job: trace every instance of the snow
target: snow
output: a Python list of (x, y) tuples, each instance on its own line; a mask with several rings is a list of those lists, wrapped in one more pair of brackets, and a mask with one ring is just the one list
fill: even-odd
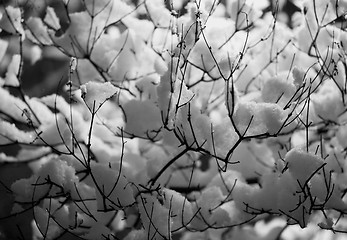
[(261, 91), (264, 102), (273, 103), (282, 103), (285, 105), (293, 96), (296, 90), (296, 88), (294, 84), (284, 78), (284, 76), (280, 76), (276, 77), (273, 77), (265, 81)]
[(328, 80), (323, 83), (323, 84), (320, 89), (316, 93), (312, 94), (312, 100), (316, 114), (322, 119), (330, 120), (333, 121), (337, 121), (337, 118), (344, 112), (344, 108), (343, 103), (341, 100), (341, 94), (339, 90), (335, 84), (332, 80)]
[(0, 39), (0, 60), (3, 61), (7, 50), (7, 48), (9, 44), (7, 41)]
[(82, 91), (82, 98), (91, 112), (95, 112), (99, 110), (105, 102), (111, 99), (117, 92), (117, 88), (114, 86), (109, 82), (102, 83), (98, 82), (88, 82), (80, 87)]
[(48, 6), (46, 10), (46, 14), (44, 20), (45, 23), (52, 28), (57, 31), (58, 30), (61, 28), (60, 24), (59, 19), (56, 14), (54, 8)]
[(295, 66), (294, 65), (292, 72), (292, 73), (294, 80), (294, 84), (297, 86), (301, 86), (304, 81), (305, 77), (305, 73), (303, 69), (299, 67)]
[(21, 20), (21, 10), (20, 8), (9, 5), (4, 9), (5, 13), (2, 13), (2, 17), (0, 20), (0, 28), (10, 33), (15, 35), (19, 34), (23, 35), (21, 37), (23, 41), (25, 39), (25, 35), (23, 27)]
[(149, 239), (153, 239), (162, 240), (171, 238), (171, 232), (170, 232), (172, 225), (172, 220), (170, 216), (170, 210), (165, 207), (159, 203), (158, 199), (154, 196), (149, 194), (140, 194), (137, 198), (138, 207), (142, 223), (146, 233), (146, 235)]
[(239, 106), (234, 115), (233, 118), (237, 126), (239, 133), (247, 135), (252, 135), (263, 134), (267, 132), (271, 134), (276, 134), (281, 128), (286, 117), (285, 111), (276, 103), (261, 103), (240, 101)]
[(193, 105), (187, 105), (180, 107), (177, 113), (175, 121), (175, 128), (179, 134), (179, 139), (181, 143), (185, 143), (188, 146), (194, 147), (198, 147), (202, 146), (208, 150), (212, 151), (211, 138), (211, 123), (209, 117), (200, 113), (198, 108)]
[(21, 56), (17, 54), (12, 56), (12, 59), (9, 65), (8, 66), (7, 71), (5, 77), (5, 84), (11, 86), (15, 87), (19, 87), (19, 82), (17, 76), (20, 67), (21, 61)]
[(126, 103), (122, 106), (126, 123), (124, 131), (126, 135), (132, 135), (140, 137), (156, 138), (160, 129), (162, 125), (161, 118), (161, 114), (159, 108), (150, 101), (148, 100), (143, 101), (135, 100), (131, 100)]
[(39, 44), (47, 45), (51, 45), (54, 43), (53, 42), (49, 34), (49, 32), (47, 26), (43, 23), (41, 19), (37, 17), (30, 17), (26, 22), (28, 29), (26, 32), (28, 36), (29, 39)]
[(288, 152), (285, 158), (285, 160), (288, 164), (288, 168), (289, 170), (292, 174), (294, 178), (298, 180), (298, 181), (302, 186), (308, 181), (309, 181), (313, 174), (323, 166), (324, 162), (321, 158), (315, 155), (296, 149), (292, 149), (292, 150)]
[(36, 201), (41, 199), (45, 196), (49, 195), (53, 196), (58, 194), (61, 192), (61, 188), (68, 192), (74, 191), (75, 187), (75, 183), (78, 183), (78, 178), (75, 174), (75, 169), (72, 167), (67, 165), (67, 163), (55, 157), (51, 157), (46, 163), (42, 165), (38, 172), (27, 179), (20, 179), (16, 181), (12, 184), (11, 189), (14, 193), (16, 200), (20, 202), (26, 202)]
[(166, 28), (170, 26), (171, 22), (171, 16), (170, 12), (166, 7), (165, 9), (164, 1), (162, 0), (154, 0), (146, 2), (146, 7), (150, 17), (156, 27)]
[(132, 205), (135, 201), (133, 195), (133, 191), (127, 179), (123, 176), (121, 172), (114, 170), (105, 165), (100, 164), (96, 164), (92, 166), (91, 173), (93, 177), (93, 183), (95, 187), (98, 210), (105, 211), (122, 209), (124, 207)]
[[(265, 0), (192, 1), (184, 3), (180, 0), (169, 5), (163, 0), (147, 1), (136, 3), (120, 0), (84, 0), (81, 8), (74, 9), (75, 3), (64, 1), (67, 21), (56, 8), (46, 7), (37, 18), (31, 14), (22, 19), (21, 8), (2, 7), (0, 29), (16, 38), (20, 35), (31, 43), (23, 42), (23, 55), (18, 54), (10, 41), (0, 41), (0, 59), (3, 63), (3, 76), (0, 80), (0, 144), (6, 150), (0, 153), (0, 163), (5, 164), (27, 164), (33, 173), (30, 177), (15, 180), (10, 186), (13, 202), (12, 213), (19, 214), (32, 205), (32, 227), (36, 238), (55, 238), (65, 230), (86, 239), (115, 238), (119, 232), (127, 233), (126, 240), (163, 239), (175, 238), (176, 231), (184, 239), (275, 239), (279, 236), (290, 239), (289, 232), (296, 229), (286, 223), (311, 228), (319, 235), (318, 228), (326, 229), (339, 228), (339, 214), (347, 211), (347, 198), (344, 193), (347, 186), (347, 168), (345, 152), (347, 135), (345, 102), (347, 33), (334, 20), (341, 20), (347, 8), (346, 0), (336, 5), (331, 1), (303, 1), (300, 23), (294, 23), (293, 29), (280, 21), (280, 16), (270, 13), (261, 14), (271, 3)], [(74, 89), (72, 105), (61, 96), (54, 95), (38, 98), (18, 95), (14, 92), (21, 89), (21, 79), (17, 79), (22, 60), (34, 64), (40, 57), (47, 44), (71, 58), (69, 84), (64, 90)], [(276, 226), (260, 221), (266, 217), (284, 220)], [(9, 154), (6, 145), (15, 145), (19, 149)], [(184, 5), (185, 11), (170, 10)], [(280, 10), (285, 1), (278, 1)]]
[(3, 88), (0, 88), (0, 111), (5, 114), (20, 122), (26, 122), (27, 118), (27, 116), (22, 113), (26, 110), (24, 109), (28, 110), (28, 114), (30, 114), (30, 112), (28, 109), (27, 105), (20, 99), (11, 95), (8, 91)]
[(193, 211), (198, 211), (197, 217), (193, 218), (191, 223), (194, 228), (199, 229), (203, 229), (210, 225), (221, 226), (230, 224), (230, 219), (228, 213), (222, 208), (220, 206), (225, 198), (222, 193), (222, 192), (219, 188), (215, 186), (211, 186), (203, 190), (201, 194), (198, 198), (195, 207)]
[(26, 132), (18, 129), (15, 125), (14, 123), (10, 123), (2, 120), (1, 118), (0, 120), (0, 133), (1, 131), (0, 140), (0, 144), (6, 144), (18, 142), (21, 143), (32, 143), (34, 140), (36, 135), (34, 132), (30, 131)]
[(163, 205), (168, 209), (170, 209), (170, 211), (172, 222), (172, 230), (178, 229), (188, 224), (193, 218), (192, 203), (187, 200), (183, 195), (175, 191), (170, 189), (164, 188), (163, 191), (164, 204)]

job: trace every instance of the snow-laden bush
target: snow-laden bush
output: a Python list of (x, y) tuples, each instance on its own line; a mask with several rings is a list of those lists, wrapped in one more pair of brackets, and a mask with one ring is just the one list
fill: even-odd
[[(0, 40), (1, 75), (0, 82), (0, 191), (0, 239), (185, 239), (316, 239), (322, 235), (327, 239), (337, 232), (342, 239), (347, 232), (346, 218), (347, 208), (346, 101), (347, 37), (346, 24), (347, 2), (343, 0), (300, 1), (202, 0), (144, 0), (136, 1), (116, 0), (44, 1), (29, 0), (25, 1), (3, 1), (0, 14), (0, 30), (4, 39)], [(38, 75), (26, 76), (25, 71), (34, 67), (37, 61), (47, 61), (59, 59), (65, 63), (63, 73), (57, 67), (48, 78), (51, 93), (43, 96), (28, 94), (26, 85), (33, 85)]]

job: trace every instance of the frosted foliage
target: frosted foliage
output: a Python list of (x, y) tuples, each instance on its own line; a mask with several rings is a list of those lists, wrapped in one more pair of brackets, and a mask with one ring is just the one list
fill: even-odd
[(49, 26), (55, 30), (59, 30), (61, 28), (60, 24), (59, 19), (56, 14), (54, 8), (50, 7), (47, 7), (46, 14), (44, 20), (45, 23)]
[(30, 143), (35, 140), (34, 133), (32, 132), (25, 132), (21, 130), (18, 129), (15, 125), (16, 124), (5, 122), (7, 121), (0, 120), (0, 129), (1, 133), (0, 138), (0, 143), (2, 144), (6, 144), (16, 142), (16, 141), (24, 143)]
[(184, 196), (177, 192), (169, 189), (165, 189), (163, 190), (164, 200), (164, 206), (171, 211), (172, 227), (172, 229), (178, 229), (183, 226), (189, 223), (193, 218), (193, 214), (192, 205)]
[[(90, 15), (86, 12), (76, 12), (78, 13), (73, 13), (69, 15), (70, 20), (71, 22), (65, 34), (59, 37), (52, 36), (53, 41), (58, 45), (62, 47), (66, 52), (73, 55), (77, 54), (78, 57), (81, 57), (89, 53), (90, 53), (91, 47), (99, 36), (103, 28), (103, 23), (99, 22), (96, 24), (92, 24), (92, 19)], [(71, 44), (71, 39), (74, 39), (73, 44)], [(89, 31), (93, 34), (90, 37)], [(82, 22), (85, 24), (80, 24)]]
[(39, 137), (35, 139), (35, 143), (39, 144), (42, 143), (57, 145), (57, 148), (63, 151), (67, 151), (73, 148), (73, 140), (83, 141), (86, 136), (84, 131), (87, 129), (87, 124), (82, 120), (80, 115), (75, 115), (74, 120), (76, 124), (74, 131), (75, 131), (73, 135), (69, 129), (69, 125), (67, 121), (68, 118), (64, 117), (61, 113), (55, 116), (54, 121), (53, 121), (45, 125), (40, 126), (40, 130), (42, 132)]
[(329, 120), (334, 121), (336, 121), (339, 116), (341, 115), (344, 110), (343, 102), (339, 101), (340, 97), (340, 93), (333, 81), (326, 81), (322, 87), (317, 93), (312, 96), (312, 100), (314, 104), (314, 108), (316, 113), (320, 118)]
[(162, 0), (152, 0), (154, 1), (149, 1), (144, 4), (146, 4), (146, 8), (148, 8), (148, 11), (151, 16), (151, 20), (152, 20), (154, 25), (158, 27), (164, 27), (162, 28), (168, 27), (170, 26), (171, 16), (169, 10), (165, 8), (164, 1)]
[[(129, 32), (125, 32), (119, 37), (118, 41), (121, 47), (118, 52), (113, 51), (109, 53), (105, 52), (106, 56), (108, 55), (109, 61), (107, 64), (111, 64), (114, 60), (114, 64), (110, 68), (110, 73), (116, 81), (121, 81), (125, 78), (134, 78), (133, 74), (136, 74), (136, 65), (131, 64), (138, 61), (136, 54), (137, 50), (136, 45), (138, 48), (141, 44), (140, 40), (136, 40), (134, 32), (130, 31)], [(104, 55), (101, 55), (101, 58), (104, 58)], [(103, 47), (106, 45), (100, 45)], [(98, 61), (101, 62), (103, 61)]]
[[(29, 202), (33, 199), (39, 199), (43, 197), (47, 194), (54, 196), (55, 194), (59, 194), (60, 188), (65, 189), (65, 191), (74, 191), (78, 178), (75, 174), (74, 168), (67, 165), (67, 163), (57, 158), (51, 158), (48, 162), (41, 166), (38, 172), (29, 179), (21, 179), (14, 182), (11, 188), (15, 195), (17, 201), (22, 202)], [(35, 191), (35, 195), (31, 194)]]
[[(65, 230), (62, 230), (72, 225), (73, 225), (75, 220), (73, 216), (73, 206), (66, 206), (62, 207), (58, 200), (53, 199), (51, 200), (45, 200), (42, 206), (36, 206), (34, 209), (34, 215), (37, 220), (37, 226), (40, 231), (40, 237), (45, 236), (52, 238), (57, 237)], [(53, 213), (51, 216), (47, 210), (47, 209), (51, 209)], [(63, 224), (57, 224), (61, 222)]]
[(246, 0), (240, 0), (242, 1), (236, 0), (228, 0), (227, 3), (227, 11), (231, 18), (231, 19), (235, 21), (237, 28), (241, 28), (245, 27), (250, 24), (258, 18), (261, 14), (260, 10), (255, 8), (251, 8), (251, 7), (247, 2)]
[[(266, 173), (261, 178), (261, 188), (257, 188), (243, 183), (242, 178), (230, 178), (234, 181), (233, 186), (232, 196), (234, 196), (235, 203), (247, 213), (254, 214), (259, 211), (280, 212), (284, 212), (291, 222), (300, 224), (302, 227), (306, 226), (309, 217), (309, 213), (308, 209), (313, 205), (317, 207), (323, 202), (326, 202), (324, 207), (329, 208), (332, 206), (343, 211), (346, 209), (346, 205), (339, 196), (340, 192), (337, 187), (333, 187), (335, 183), (330, 184), (324, 183), (324, 176), (323, 172), (325, 171), (323, 159), (311, 154), (293, 148), (286, 156), (285, 161), (287, 162), (286, 171), (281, 173)], [(226, 186), (230, 185), (228, 179), (231, 177), (223, 177)], [(316, 200), (312, 203), (306, 194), (310, 194)], [(308, 190), (305, 190), (306, 186), (309, 186)], [(334, 181), (333, 176), (330, 181)]]
[(277, 77), (269, 79), (264, 83), (264, 85), (262, 89), (262, 97), (265, 102), (278, 103), (287, 103), (293, 96), (296, 90), (295, 85), (281, 78), (275, 78)]
[[(72, 76), (72, 80), (75, 82), (77, 82), (82, 85), (83, 84), (87, 82), (92, 78), (94, 81), (103, 82), (102, 76), (100, 74), (93, 66), (93, 65), (89, 60), (85, 59), (78, 59), (76, 69), (77, 70), (73, 72)], [(103, 59), (105, 59), (105, 54), (104, 57)]]
[[(68, 119), (71, 115), (70, 114), (70, 106), (65, 100), (62, 96), (53, 94), (54, 95), (43, 96), (45, 97), (40, 98), (40, 102), (41, 102), (45, 105), (50, 108), (54, 108), (58, 110), (62, 115)], [(76, 111), (76, 112), (73, 116), (78, 123), (80, 123), (82, 113)], [(50, 117), (54, 116), (54, 114), (50, 114)], [(52, 120), (53, 119), (48, 119), (51, 121), (49, 121), (51, 124)]]
[(91, 16), (95, 16), (101, 13), (106, 9), (111, 8), (114, 1), (112, 0), (98, 0), (100, 1), (92, 0), (86, 0), (85, 3), (88, 12)]
[(159, 77), (145, 77), (141, 79), (136, 83), (136, 88), (140, 91), (143, 98), (144, 99), (154, 101), (158, 100), (157, 99), (157, 92), (156, 85), (157, 85), (159, 81)]
[(35, 207), (34, 210), (35, 218), (37, 222), (37, 226), (40, 231), (42, 234), (42, 236), (46, 236), (46, 237), (51, 239), (57, 237), (58, 237), (61, 232), (61, 231), (58, 225), (53, 223), (55, 222), (53, 221), (49, 221), (49, 213), (42, 208), (40, 207)]
[(202, 192), (201, 196), (197, 199), (197, 206), (200, 210), (197, 218), (192, 220), (192, 225), (199, 229), (203, 229), (208, 224), (213, 224), (217, 226), (226, 225), (230, 222), (229, 216), (225, 210), (219, 207), (219, 204), (223, 201), (223, 197), (222, 193), (220, 189), (216, 187), (210, 187), (206, 189), (206, 190)]
[(7, 6), (2, 14), (2, 17), (0, 21), (0, 25), (1, 29), (5, 29), (4, 30), (13, 34), (18, 34), (22, 35), (22, 38), (25, 38), (24, 31), (21, 21), (21, 9), (16, 7), (11, 6)]
[(31, 55), (30, 58), (30, 63), (33, 64), (38, 63), (36, 62), (42, 58), (42, 50), (41, 48), (37, 46), (33, 46), (30, 50)]
[[(222, 175), (216, 175), (209, 184), (209, 186), (216, 186), (220, 188), (223, 194), (224, 195), (228, 195), (231, 189), (234, 189), (240, 186), (243, 182), (244, 184), (245, 180), (241, 173), (237, 171), (231, 170), (226, 171), (228, 172), (222, 173), (220, 174)], [(231, 199), (233, 198), (233, 194), (232, 191), (229, 197)]]
[(199, 110), (192, 106), (188, 105), (180, 109), (177, 115), (178, 115), (175, 124), (177, 130), (180, 134), (179, 140), (186, 142), (187, 145), (192, 146), (196, 145), (199, 146), (203, 146), (207, 149), (211, 149), (211, 124), (208, 117), (199, 113)]
[(124, 21), (128, 28), (133, 30), (139, 37), (146, 41), (150, 39), (153, 36), (151, 36), (154, 30), (154, 26), (152, 22), (147, 20), (141, 20), (134, 18), (125, 18)]
[(213, 0), (147, 0), (143, 1), (121, 0), (44, 1), (40, 0), (4, 1), (0, 9), (0, 72), (0, 239), (115, 239), (138, 240), (198, 239), (205, 240), (238, 239), (244, 240), (345, 239), (347, 231), (347, 170), (346, 157), (347, 119), (346, 106), (347, 102), (346, 63), (347, 41), (346, 22), (347, 0), (302, 1), (234, 0), (219, 1)]
[(29, 179), (22, 179), (18, 180), (12, 184), (11, 188), (15, 195), (16, 200), (20, 202), (29, 202), (32, 200), (37, 200), (43, 197), (47, 194), (49, 190), (48, 187), (40, 188), (38, 192), (36, 189), (36, 192), (34, 196), (33, 195), (34, 188), (33, 184), (36, 180), (34, 176)]
[(90, 240), (104, 238), (111, 238), (112, 234), (111, 230), (100, 223), (95, 223), (97, 224), (93, 225), (87, 234), (83, 235), (84, 238)]
[(129, 233), (124, 239), (125, 240), (142, 240), (146, 239), (147, 234), (146, 233), (143, 229), (139, 229), (141, 230), (133, 230), (130, 232)]
[(260, 134), (266, 132), (273, 134), (277, 133), (281, 128), (284, 121), (286, 117), (285, 113), (279, 105), (275, 103), (266, 103), (244, 102), (240, 102), (234, 116), (234, 119), (237, 125), (239, 131), (243, 134)]
[[(161, 79), (160, 83), (157, 89), (158, 99), (158, 104), (161, 111), (162, 118), (170, 127), (173, 124), (175, 116), (174, 116), (178, 106), (183, 106), (187, 104), (191, 101), (195, 94), (189, 90), (188, 90), (184, 82), (179, 79), (176, 75), (171, 73), (171, 69), (172, 70), (176, 69), (177, 59), (173, 59), (175, 60), (169, 65), (169, 69)], [(171, 83), (171, 79), (173, 80)]]
[(160, 130), (162, 124), (161, 121), (161, 117), (159, 109), (153, 103), (149, 101), (137, 101), (133, 100), (126, 103), (123, 107), (126, 120), (126, 126), (124, 131), (128, 134), (143, 137), (155, 138)]
[(260, 174), (262, 175), (270, 172), (275, 161), (269, 148), (264, 144), (260, 144), (254, 141), (249, 142), (241, 143), (238, 147), (233, 153), (231, 157), (231, 161), (235, 162), (240, 161), (240, 163), (229, 166), (229, 168), (235, 170), (240, 173), (242, 173), (243, 178), (256, 178)]
[(29, 30), (27, 33), (29, 39), (40, 44), (49, 45), (50, 45), (53, 43), (49, 35), (48, 27), (45, 25), (44, 24), (40, 18), (35, 17), (31, 17), (26, 23), (27, 23)]
[(300, 68), (295, 66), (292, 71), (292, 74), (294, 79), (294, 83), (296, 86), (300, 86), (304, 80), (305, 76), (305, 72)]
[(209, 71), (212, 71), (215, 66), (215, 63), (213, 57), (210, 52), (208, 46), (207, 47), (203, 39), (200, 39), (196, 44), (193, 49), (189, 57), (190, 57), (189, 60), (190, 61), (195, 65), (196, 65), (201, 68), (205, 68)]
[(87, 10), (87, 11), (91, 16), (99, 18), (98, 20), (102, 22), (105, 22), (105, 25), (108, 24), (112, 23), (117, 21), (131, 12), (132, 9), (131, 6), (127, 5), (126, 1), (118, 0), (86, 0), (85, 3)]
[(228, 154), (228, 150), (232, 148), (236, 143), (237, 139), (237, 134), (233, 128), (232, 129), (232, 124), (229, 122), (227, 118), (223, 118), (221, 123), (215, 125), (213, 129), (214, 130), (213, 134), (214, 138), (213, 144), (214, 142), (214, 147), (213, 151), (217, 156), (224, 157)]
[[(0, 108), (1, 112), (2, 112), (9, 115), (10, 116), (14, 119), (20, 122), (25, 122), (26, 120), (26, 116), (22, 114), (25, 109), (28, 110), (26, 104), (20, 99), (12, 95), (6, 90), (2, 88), (0, 90)], [(30, 114), (30, 111), (27, 112)]]
[(5, 78), (5, 84), (15, 87), (19, 86), (19, 82), (17, 78), (17, 75), (20, 67), (21, 61), (21, 56), (19, 55), (14, 55), (12, 58), (11, 62), (8, 67)]
[(92, 111), (97, 111), (106, 101), (110, 99), (116, 94), (117, 90), (112, 84), (108, 82), (104, 83), (93, 82), (89, 82), (81, 86), (82, 97), (86, 104), (88, 108)]
[(310, 181), (312, 185), (312, 194), (318, 198), (320, 202), (325, 202), (325, 200), (327, 200), (325, 204), (326, 207), (329, 208), (340, 209), (338, 210), (344, 211), (347, 209), (347, 205), (346, 204), (340, 197), (340, 191), (338, 187), (335, 187), (332, 189), (328, 186), (325, 183), (324, 176), (320, 175), (314, 175)]
[(145, 194), (137, 199), (138, 203), (141, 220), (147, 236), (152, 239), (167, 239), (171, 237), (170, 229), (172, 225), (172, 221), (170, 217), (170, 210), (165, 207), (159, 203), (158, 199), (151, 195)]
[(297, 178), (301, 184), (305, 183), (313, 173), (323, 165), (323, 160), (316, 156), (312, 156), (312, 155), (307, 153), (298, 151), (294, 149), (294, 150), (290, 151), (286, 156), (286, 160), (288, 163), (288, 167), (289, 171), (291, 171), (295, 178)]
[(8, 45), (8, 42), (4, 40), (0, 39), (0, 60), (3, 60), (4, 56), (5, 56)]
[(93, 180), (95, 185), (96, 191), (97, 202), (98, 210), (105, 211), (112, 209), (117, 210), (130, 205), (134, 203), (133, 191), (126, 178), (118, 171), (111, 169), (106, 166), (102, 165), (96, 165), (92, 167)]
[(339, 89), (343, 89), (346, 84), (346, 78), (343, 76), (346, 76), (346, 71), (342, 62), (340, 61), (339, 61), (333, 70), (333, 79), (336, 83)]

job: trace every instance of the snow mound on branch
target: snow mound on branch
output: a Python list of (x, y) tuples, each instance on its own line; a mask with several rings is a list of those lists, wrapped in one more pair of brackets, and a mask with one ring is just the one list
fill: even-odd
[(2, 120), (1, 118), (0, 120), (0, 133), (1, 131), (0, 139), (0, 143), (1, 145), (6, 144), (18, 142), (21, 143), (32, 143), (35, 139), (35, 132), (25, 132), (17, 128), (14, 123), (10, 123)]
[(264, 83), (264, 84), (261, 91), (263, 100), (266, 102), (271, 103), (282, 103), (281, 105), (285, 104), (292, 98), (295, 93), (296, 89), (295, 85), (289, 81), (287, 81), (281, 77), (274, 77), (269, 79)]
[(61, 26), (59, 21), (60, 21), (55, 12), (54, 8), (48, 6), (46, 10), (46, 14), (44, 20), (45, 23), (50, 27), (57, 31), (58, 30), (62, 27)]
[(95, 185), (97, 202), (98, 210), (105, 211), (114, 210), (118, 210), (131, 205), (135, 202), (133, 195), (133, 191), (129, 183), (122, 173), (116, 170), (112, 169), (105, 165), (100, 164), (92, 165), (91, 171), (93, 175), (93, 182)]
[(222, 158), (226, 157), (230, 149), (232, 149), (237, 142), (238, 138), (237, 134), (233, 128), (229, 118), (223, 118), (220, 123), (214, 125), (213, 128), (213, 143), (212, 143), (214, 147), (212, 153), (217, 156)]
[(293, 177), (297, 179), (302, 185), (312, 177), (312, 173), (313, 174), (324, 165), (324, 161), (319, 157), (306, 152), (295, 149), (293, 149), (287, 153), (285, 159), (288, 164), (288, 168), (291, 173), (292, 173)]
[(130, 231), (124, 239), (125, 240), (143, 240), (147, 238), (147, 234), (145, 230), (143, 229), (138, 229), (140, 230), (134, 229), (131, 231)]
[(171, 128), (174, 123), (176, 112), (179, 108), (191, 102), (195, 95), (192, 91), (187, 88), (186, 83), (182, 80), (182, 76), (178, 75), (180, 71), (176, 71), (178, 67), (179, 63), (179, 58), (173, 58), (171, 63), (168, 64), (169, 68), (166, 72), (161, 78), (160, 83), (157, 88), (158, 101), (158, 105), (160, 110), (162, 114), (162, 118), (165, 124), (166, 124)]
[(198, 198), (194, 209), (194, 213), (197, 212), (199, 213), (196, 216), (192, 221), (192, 226), (196, 229), (204, 229), (208, 226), (211, 225), (220, 227), (230, 225), (231, 220), (228, 213), (225, 209), (221, 208), (220, 206), (225, 198), (225, 197), (222, 193), (221, 189), (215, 186), (211, 186), (203, 190), (202, 194)]
[(41, 18), (35, 17), (30, 17), (26, 22), (26, 24), (28, 28), (28, 30), (26, 30), (26, 33), (29, 39), (35, 43), (40, 44), (47, 45), (51, 45), (54, 43), (53, 42), (49, 34), (48, 27), (42, 22)]
[(264, 142), (260, 143), (254, 140), (248, 141), (241, 142), (233, 152), (230, 161), (233, 162), (238, 162), (229, 166), (229, 168), (242, 174), (242, 177), (246, 179), (255, 179), (259, 178), (259, 175), (263, 175), (271, 171), (274, 165), (275, 161), (272, 152), (268, 146)]
[(165, 7), (165, 4), (163, 0), (154, 0), (146, 2), (146, 7), (149, 15), (151, 19), (155, 26), (155, 27), (166, 28), (170, 27), (171, 21), (171, 14), (169, 10)]
[(294, 79), (294, 84), (297, 86), (303, 85), (302, 84), (305, 78), (305, 71), (304, 73), (303, 69), (299, 68), (300, 67), (295, 66), (292, 71), (292, 75)]
[(178, 229), (182, 227), (187, 225), (192, 219), (193, 217), (192, 204), (181, 194), (175, 191), (170, 189), (164, 188), (163, 190), (164, 202), (164, 206), (171, 211), (171, 218), (173, 222), (172, 225), (172, 230)]
[(5, 77), (5, 84), (10, 86), (17, 87), (19, 86), (19, 82), (17, 76), (18, 73), (20, 68), (21, 60), (21, 56), (17, 54), (15, 55), (13, 55), (12, 59), (9, 65), (8, 66), (7, 71)]
[(205, 149), (212, 150), (211, 139), (211, 123), (209, 117), (200, 113), (198, 108), (193, 105), (189, 104), (179, 108), (175, 121), (175, 129), (177, 129), (179, 133), (180, 142), (184, 142), (191, 147), (204, 147)]
[(242, 134), (250, 135), (263, 134), (267, 132), (271, 134), (276, 134), (280, 130), (282, 126), (286, 116), (285, 112), (278, 104), (274, 103), (262, 103), (239, 101), (238, 108), (235, 113), (233, 117), (239, 131)]
[(151, 101), (147, 100), (143, 101), (137, 100), (131, 100), (126, 103), (122, 106), (123, 108), (126, 121), (126, 125), (124, 130), (126, 134), (132, 135), (140, 137), (150, 138), (154, 138), (157, 136), (162, 125), (161, 118), (161, 114), (159, 108)]
[(66, 162), (61, 160), (58, 158), (52, 157), (48, 162), (41, 166), (37, 174), (32, 175), (29, 179), (22, 179), (18, 180), (12, 184), (11, 189), (14, 193), (16, 201), (23, 202), (28, 202), (35, 201), (49, 194), (54, 196), (55, 194), (59, 195), (62, 189), (55, 186), (60, 186), (67, 192), (75, 192), (75, 184), (77, 184), (79, 180), (75, 173), (75, 169), (67, 164)]
[[(49, 239), (53, 239), (57, 237), (61, 234), (63, 230), (59, 227), (57, 223), (65, 225), (66, 219), (60, 219), (55, 217), (57, 216), (54, 216), (55, 221), (53, 221), (49, 218), (52, 218), (49, 211), (45, 210), (48, 209), (53, 211), (58, 209), (56, 209), (58, 204), (56, 199), (52, 199), (51, 204), (51, 205), (46, 204), (45, 208), (39, 206), (35, 206), (34, 209), (35, 222), (39, 230), (41, 236), (39, 237), (43, 237)], [(68, 213), (64, 213), (65, 217), (68, 217)], [(62, 212), (62, 210), (59, 211)], [(65, 208), (60, 208), (63, 209)]]
[[(9, 116), (15, 120), (23, 123), (27, 122), (28, 118), (28, 117), (32, 117), (33, 122), (34, 126), (37, 126), (38, 122), (34, 120), (37, 120), (31, 116), (32, 113), (28, 108), (27, 104), (22, 100), (19, 98), (15, 97), (8, 92), (8, 91), (3, 88), (0, 88), (0, 111), (5, 114)], [(29, 100), (28, 98), (25, 100)]]
[(211, 181), (208, 186), (216, 186), (220, 188), (222, 192), (223, 195), (227, 196), (225, 200), (226, 201), (232, 200), (234, 197), (234, 189), (242, 187), (245, 182), (245, 180), (241, 173), (233, 170), (228, 170), (225, 172), (221, 172), (221, 174), (217, 174)]
[(58, 37), (54, 36), (55, 32), (51, 30), (50, 35), (56, 45), (60, 46), (67, 54), (81, 58), (90, 54), (97, 42), (107, 26), (118, 21), (128, 15), (134, 8), (123, 1), (119, 0), (85, 0), (86, 11), (70, 13), (69, 15), (70, 25), (64, 34)]
[(84, 100), (90, 111), (92, 111), (96, 112), (105, 102), (113, 97), (117, 92), (117, 88), (114, 86), (109, 82), (102, 83), (96, 82), (92, 82), (92, 81), (85, 84), (80, 87), (82, 91), (82, 96), (81, 96)]
[(233, 200), (238, 209), (243, 212), (242, 217), (243, 219), (259, 214), (269, 212), (287, 216), (290, 223), (294, 224), (298, 224), (302, 227), (306, 227), (309, 221), (310, 213), (309, 209), (315, 208), (330, 209), (335, 209), (341, 211), (345, 211), (347, 207), (346, 203), (341, 198), (343, 191), (337, 185), (337, 181), (335, 176), (329, 174), (325, 168), (325, 163), (323, 159), (313, 154), (297, 149), (293, 149), (286, 154), (284, 162), (286, 163), (282, 171), (269, 171), (262, 174), (259, 178), (259, 186), (245, 183), (242, 177), (236, 172), (229, 171), (221, 175), (223, 180), (216, 178), (212, 180), (211, 184), (218, 186), (223, 191), (223, 195), (229, 194), (227, 200)]
[[(9, 44), (7, 41), (0, 39), (0, 61), (3, 61), (4, 58)], [(1, 14), (0, 17), (1, 19)], [(1, 80), (0, 82), (1, 84)]]
[(148, 194), (142, 194), (137, 197), (137, 201), (141, 220), (144, 228), (146, 232), (146, 236), (150, 239), (164, 240), (165, 239), (171, 239), (171, 234), (170, 230), (172, 226), (172, 220), (170, 216), (170, 210), (160, 204), (158, 200), (155, 196)]
[(343, 104), (342, 97), (342, 96), (339, 90), (335, 84), (332, 80), (326, 80), (323, 84), (319, 89), (317, 93), (313, 93), (312, 96), (312, 100), (316, 114), (321, 118), (325, 120), (330, 120), (336, 122), (339, 116), (344, 112), (345, 108)]
[(21, 34), (22, 40), (26, 39), (25, 38), (25, 35), (22, 23), (21, 9), (16, 7), (11, 6), (7, 6), (4, 10), (5, 11), (0, 19), (0, 28), (14, 35)]
[(237, 29), (242, 29), (247, 27), (259, 18), (262, 14), (262, 12), (260, 8), (253, 8), (255, 7), (249, 5), (247, 0), (229, 0), (231, 1), (227, 1), (226, 9), (228, 14), (231, 18), (236, 24)]

